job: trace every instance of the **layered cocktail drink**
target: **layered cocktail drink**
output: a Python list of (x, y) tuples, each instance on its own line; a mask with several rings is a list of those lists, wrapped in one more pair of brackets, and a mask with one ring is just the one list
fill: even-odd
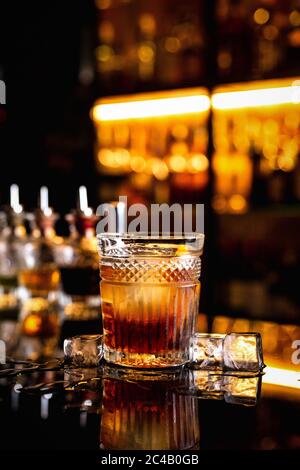
[(202, 234), (186, 236), (156, 237), (137, 234), (102, 234), (98, 236), (100, 259), (101, 291), (104, 338), (104, 357), (109, 362), (129, 367), (148, 368), (158, 368), (182, 365), (189, 360), (189, 345), (195, 326), (200, 288), (199, 278), (200, 274), (200, 258), (203, 248), (204, 238)]

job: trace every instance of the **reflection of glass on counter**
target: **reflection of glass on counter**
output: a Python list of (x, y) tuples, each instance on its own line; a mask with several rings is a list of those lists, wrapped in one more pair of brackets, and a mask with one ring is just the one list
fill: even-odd
[(165, 382), (149, 379), (132, 381), (118, 380), (105, 378), (103, 385), (103, 401), (100, 437), (101, 445), (104, 449), (125, 450), (182, 450), (195, 449), (199, 442), (199, 430), (198, 403), (195, 397), (179, 395), (172, 388), (172, 382)]

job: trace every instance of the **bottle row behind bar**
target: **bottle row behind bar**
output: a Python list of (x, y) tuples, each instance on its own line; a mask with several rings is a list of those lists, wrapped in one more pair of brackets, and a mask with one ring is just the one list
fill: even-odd
[[(62, 317), (61, 339), (69, 334), (100, 332), (100, 307), (98, 258), (96, 245), (95, 228), (96, 217), (92, 209), (88, 207), (86, 187), (79, 187), (79, 208), (66, 215), (68, 226), (68, 235), (64, 237), (57, 235), (55, 226), (58, 216), (48, 204), (48, 188), (42, 187), (40, 193), (40, 207), (33, 212), (27, 214), (19, 202), (19, 188), (12, 184), (10, 207), (0, 214), (0, 311), (1, 326), (0, 337), (5, 339), (10, 338), (7, 345), (9, 352), (15, 351), (17, 334), (11, 335), (12, 321), (19, 321), (22, 336), (27, 339), (19, 344), (17, 350), (19, 355), (34, 358), (41, 355), (51, 355), (57, 343)], [(39, 338), (43, 340), (42, 350), (37, 343)]]

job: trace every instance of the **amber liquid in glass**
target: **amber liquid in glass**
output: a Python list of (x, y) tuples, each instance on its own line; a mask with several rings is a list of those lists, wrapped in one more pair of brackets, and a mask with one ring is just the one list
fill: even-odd
[[(159, 279), (160, 273), (144, 282), (119, 282), (121, 273), (116, 270), (112, 271), (104, 266), (101, 270), (102, 278), (111, 278), (107, 280), (101, 280), (101, 287), (103, 326), (105, 337), (105, 356), (106, 360), (128, 366), (147, 368), (180, 365), (188, 361), (190, 339), (193, 333), (196, 316), (198, 312), (198, 302), (200, 285), (198, 281), (185, 280), (173, 281), (178, 277), (185, 279), (182, 274), (173, 269), (170, 275), (170, 282), (160, 282), (166, 278)], [(124, 270), (124, 278), (127, 270)], [(115, 276), (118, 280), (114, 281)]]

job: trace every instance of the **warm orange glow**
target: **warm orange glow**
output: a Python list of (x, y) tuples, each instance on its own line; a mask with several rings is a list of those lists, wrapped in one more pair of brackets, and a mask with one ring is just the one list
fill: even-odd
[(156, 22), (155, 17), (151, 14), (147, 13), (143, 13), (139, 18), (139, 26), (141, 30), (142, 31), (146, 34), (151, 36), (151, 35), (155, 34), (156, 26)]
[(178, 52), (181, 46), (181, 44), (178, 38), (176, 37), (167, 37), (165, 41), (165, 48), (168, 52), (173, 53), (174, 53)]
[(213, 205), (216, 211), (220, 213), (228, 212), (239, 213), (245, 212), (248, 206), (247, 199), (251, 190), (252, 178), (252, 169), (250, 157), (245, 154), (236, 153), (231, 154), (223, 153), (216, 153), (213, 157), (212, 163), (215, 174), (215, 189), (216, 197), (214, 198)]
[(141, 156), (134, 156), (131, 158), (130, 165), (132, 170), (138, 173), (144, 172), (146, 165), (145, 159)]
[(297, 162), (295, 159), (288, 155), (280, 155), (278, 159), (278, 167), (283, 171), (287, 172), (292, 171), (295, 167)]
[(22, 238), (26, 236), (26, 228), (22, 225), (17, 225), (15, 228), (15, 235), (20, 238)]
[[(91, 117), (95, 122), (98, 144), (96, 151), (97, 162), (101, 171), (112, 174), (133, 173), (150, 175), (160, 181), (166, 180), (170, 172), (191, 174), (196, 177), (200, 173), (204, 174), (210, 165), (205, 154), (207, 147), (207, 134), (204, 126), (210, 109), (210, 100), (207, 89), (197, 88), (164, 92), (155, 92), (117, 97), (106, 98), (98, 100), (91, 111)], [(143, 49), (140, 61), (147, 61), (147, 51)], [(172, 50), (172, 40), (167, 43)], [(144, 48), (149, 42), (142, 43)]]
[(212, 201), (212, 206), (216, 212), (217, 212), (220, 214), (226, 213), (228, 208), (228, 205), (227, 200), (224, 196), (220, 195), (215, 195)]
[(278, 36), (279, 32), (278, 28), (273, 25), (266, 25), (263, 30), (263, 34), (264, 38), (270, 41), (274, 41), (277, 36)]
[(110, 0), (96, 0), (96, 4), (97, 8), (102, 9), (107, 9), (111, 7), (111, 5), (112, 1)]
[(171, 133), (174, 138), (180, 140), (184, 140), (188, 137), (189, 129), (184, 123), (181, 123), (177, 124), (172, 128)]
[[(216, 151), (213, 157), (212, 163), (215, 174), (215, 196), (213, 200), (213, 206), (217, 212), (222, 213), (230, 212), (235, 213), (247, 212), (252, 184), (253, 162), (252, 158), (253, 151), (259, 158), (259, 170), (267, 179), (273, 171), (292, 172), (298, 164), (299, 146), (298, 131), (300, 119), (300, 79), (295, 77), (286, 79), (279, 79), (224, 86), (214, 90), (211, 100), (214, 113), (214, 146)], [(268, 24), (263, 30), (272, 26)], [(276, 198), (275, 191), (272, 197)]]
[(288, 36), (289, 42), (293, 47), (299, 47), (300, 45), (300, 32), (299, 28), (290, 32)]
[(101, 149), (98, 153), (98, 159), (100, 163), (104, 166), (108, 167), (113, 168), (125, 167), (129, 165), (130, 160), (130, 156), (129, 152), (125, 149), (118, 149), (114, 151), (107, 149)]
[(244, 212), (247, 208), (247, 203), (246, 198), (240, 195), (236, 194), (230, 197), (228, 202), (230, 209), (234, 212), (240, 213)]
[(42, 316), (37, 313), (32, 313), (25, 318), (23, 325), (23, 331), (24, 331), (26, 335), (32, 336), (36, 335), (40, 332), (42, 323)]
[(152, 62), (154, 59), (155, 54), (154, 47), (153, 43), (151, 42), (148, 44), (149, 43), (141, 45), (138, 49), (138, 57), (141, 62), (145, 63)]
[(263, 380), (264, 384), (269, 384), (284, 387), (296, 389), (300, 389), (300, 372), (283, 368), (267, 367), (265, 370), (266, 374), (263, 376)]
[(270, 106), (274, 106), (290, 104), (300, 104), (300, 80), (296, 78), (293, 79), (287, 79), (258, 82), (256, 84), (250, 83), (243, 85), (230, 86), (216, 89), (211, 97), (212, 108), (216, 110), (229, 110)]
[(152, 164), (152, 172), (156, 179), (162, 181), (168, 178), (169, 172), (167, 164), (163, 161), (158, 159), (155, 159)]
[(172, 155), (169, 159), (169, 165), (171, 170), (175, 172), (184, 172), (186, 168), (186, 159), (181, 155)]
[(201, 154), (193, 154), (188, 161), (188, 170), (192, 173), (202, 172), (207, 170), (209, 166), (209, 162), (207, 157), (205, 155)]
[(262, 25), (268, 22), (270, 15), (268, 11), (266, 9), (262, 8), (258, 8), (254, 13), (253, 18), (254, 16), (254, 20), (257, 24)]
[(184, 91), (180, 90), (167, 93), (160, 92), (142, 95), (136, 95), (131, 98), (125, 97), (121, 97), (110, 99), (104, 99), (97, 102), (92, 110), (92, 117), (96, 122), (140, 119), (190, 114), (201, 113), (208, 111), (210, 107), (210, 100), (204, 89), (193, 89), (188, 91)]
[(10, 308), (15, 307), (17, 307), (18, 303), (18, 301), (15, 295), (10, 293), (6, 294), (1, 293), (0, 300), (0, 309)]
[(294, 10), (290, 13), (289, 17), (290, 23), (294, 26), (300, 26), (300, 12), (296, 10)]

